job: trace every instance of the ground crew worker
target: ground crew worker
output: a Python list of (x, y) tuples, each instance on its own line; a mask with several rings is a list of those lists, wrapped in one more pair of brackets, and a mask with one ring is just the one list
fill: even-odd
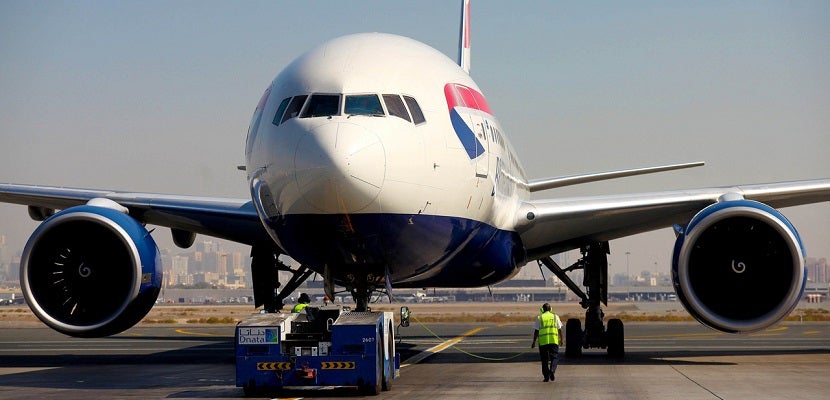
[(310, 299), (308, 295), (306, 293), (302, 293), (299, 297), (298, 302), (298, 304), (293, 307), (292, 312), (293, 313), (298, 313), (304, 310), (309, 303), (310, 303)]
[(550, 304), (546, 303), (542, 305), (541, 314), (537, 317), (534, 328), (533, 340), (530, 348), (534, 348), (538, 338), (540, 356), (542, 366), (543, 382), (555, 381), (555, 374), (558, 362), (558, 358), (559, 346), (561, 342), (561, 332), (562, 324), (558, 315), (552, 313)]

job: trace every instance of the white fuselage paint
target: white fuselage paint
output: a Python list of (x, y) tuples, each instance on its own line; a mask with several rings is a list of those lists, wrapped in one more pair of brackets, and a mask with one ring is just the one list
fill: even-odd
[[(524, 173), (495, 116), (475, 108), (459, 106), (454, 109), (476, 136), (484, 152), (470, 157), (453, 127), (444, 88), (448, 84), (459, 84), (481, 93), (474, 81), (453, 61), (430, 47), (408, 38), (387, 34), (369, 33), (341, 37), (322, 44), (296, 59), (278, 75), (267, 89), (252, 120), (246, 148), (246, 166), (251, 184), (264, 183), (267, 194), (259, 197), (261, 218), (306, 215), (424, 215), (461, 218), (481, 222), (501, 231), (515, 231), (515, 215), (521, 199), (528, 198)], [(418, 101), (426, 122), (417, 124), (389, 115), (388, 106), (384, 116), (348, 115), (343, 112), (343, 96), (352, 94), (392, 94), (409, 96)], [(282, 101), (293, 96), (315, 94), (341, 94), (339, 113), (322, 117), (289, 118), (278, 125), (272, 122)], [(279, 245), (285, 239), (272, 234)], [(447, 247), (449, 243), (434, 243), (439, 247)], [(321, 230), (336, 228), (321, 226)]]

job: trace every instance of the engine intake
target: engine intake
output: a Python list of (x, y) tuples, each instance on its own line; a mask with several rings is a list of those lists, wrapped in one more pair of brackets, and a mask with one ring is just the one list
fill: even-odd
[(779, 322), (789, 314), (797, 304), (805, 287), (804, 251), (798, 233), (789, 221), (776, 210), (762, 203), (744, 200), (717, 202), (697, 214), (677, 238), (673, 256), (673, 283), (679, 298), (688, 312), (703, 324), (720, 331), (738, 333), (758, 331)]
[(53, 329), (68, 335), (80, 337), (100, 337), (122, 332), (141, 320), (153, 306), (160, 290), (162, 275), (159, 251), (152, 237), (140, 222), (121, 212), (108, 208), (85, 205), (71, 208), (52, 216), (37, 228), (28, 241), (21, 262), (21, 284), (27, 303), (38, 318)]

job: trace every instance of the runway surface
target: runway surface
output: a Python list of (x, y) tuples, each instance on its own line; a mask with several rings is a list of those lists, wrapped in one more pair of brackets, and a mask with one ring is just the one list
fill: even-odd
[[(402, 371), (392, 388), (374, 399), (531, 399), (550, 398), (639, 399), (648, 398), (671, 399), (825, 398), (830, 369), (830, 323), (791, 323), (746, 337), (719, 334), (693, 323), (626, 323), (626, 358), (621, 361), (608, 360), (601, 351), (587, 351), (582, 359), (562, 359), (554, 383), (542, 383), (538, 354), (530, 348), (532, 324), (415, 324), (401, 330)], [(113, 337), (98, 339), (74, 339), (44, 328), (0, 328), (0, 399), (36, 399), (201, 398), (222, 399), (243, 398), (242, 389), (236, 388), (233, 359), (233, 326), (140, 326)], [(342, 393), (311, 391), (286, 395), (324, 399), (349, 397)]]

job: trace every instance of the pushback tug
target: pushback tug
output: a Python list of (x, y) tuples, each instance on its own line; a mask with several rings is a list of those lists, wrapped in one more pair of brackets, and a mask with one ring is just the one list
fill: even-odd
[[(243, 388), (247, 395), (265, 391), (282, 389), (335, 388), (352, 388), (368, 394), (378, 395), (382, 390), (391, 390), (392, 380), (399, 376), (400, 356), (395, 350), (395, 325), (393, 312), (348, 311), (339, 306), (328, 305), (320, 306), (309, 305), (301, 313), (268, 313), (254, 314), (239, 323), (235, 332), (236, 385)], [(402, 310), (402, 325), (408, 325), (408, 311)]]

